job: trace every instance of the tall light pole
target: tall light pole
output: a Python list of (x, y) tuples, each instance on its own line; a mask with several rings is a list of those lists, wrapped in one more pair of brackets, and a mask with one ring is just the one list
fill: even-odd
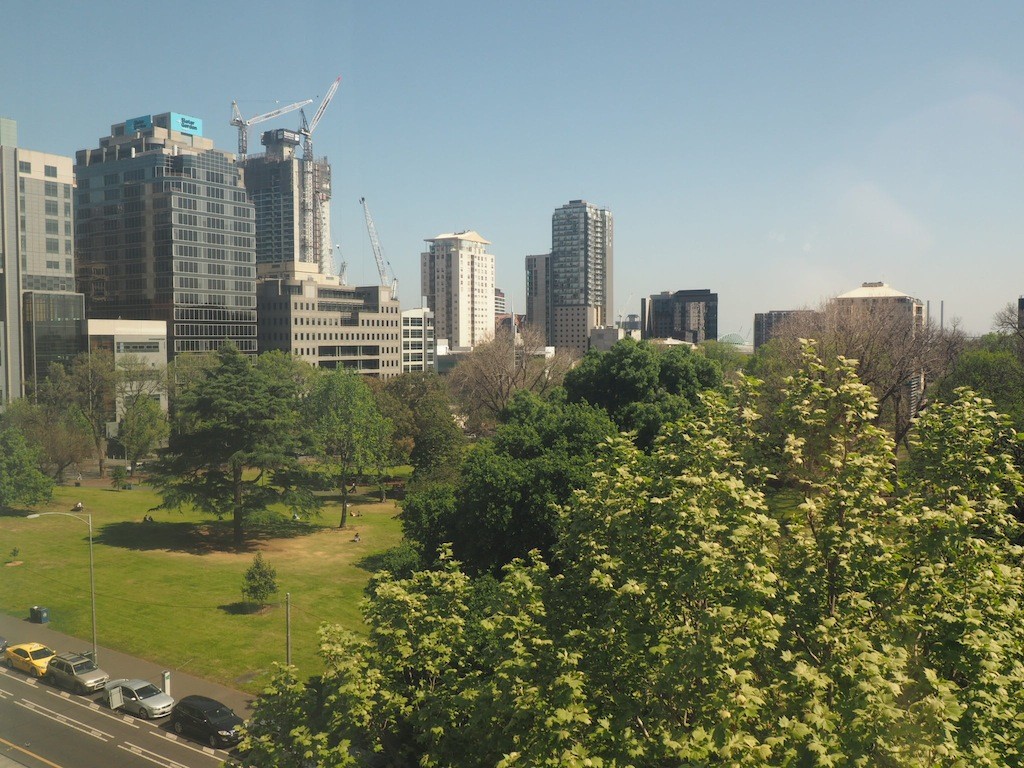
[(93, 661), (98, 664), (97, 627), (96, 616), (96, 605), (95, 574), (93, 550), (93, 531), (91, 514), (85, 513), (81, 515), (62, 512), (47, 512), (27, 515), (28, 519), (33, 519), (48, 516), (60, 516), (71, 517), (87, 524), (89, 533), (89, 560), (91, 604)]

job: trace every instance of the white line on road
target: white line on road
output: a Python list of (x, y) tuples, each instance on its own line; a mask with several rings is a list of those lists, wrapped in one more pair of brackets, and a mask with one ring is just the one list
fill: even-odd
[(118, 747), (158, 765), (168, 768), (189, 768), (187, 766), (150, 750), (145, 749), (126, 741), (124, 744), (118, 744)]
[(51, 695), (59, 697), (78, 706), (88, 709), (113, 720), (121, 722), (134, 728), (138, 728), (139, 726), (135, 719), (126, 715), (112, 712), (93, 701), (88, 699), (81, 700), (75, 697), (69, 696), (53, 691), (47, 691)]
[(184, 739), (180, 739), (175, 733), (167, 733), (161, 730), (152, 732), (157, 736), (169, 741), (173, 742), (183, 747), (212, 758), (220, 760), (215, 750), (209, 747), (194, 745)]
[(102, 731), (85, 723), (81, 722), (38, 704), (25, 700), (22, 700), (14, 702), (19, 706), (36, 713), (61, 724), (65, 725), (92, 737), (105, 742), (113, 738), (111, 734)]

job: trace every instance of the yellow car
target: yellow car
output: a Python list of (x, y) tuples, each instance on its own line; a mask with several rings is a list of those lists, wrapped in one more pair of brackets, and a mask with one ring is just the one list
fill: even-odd
[(32, 642), (8, 646), (4, 654), (8, 667), (18, 669), (40, 678), (46, 673), (50, 658), (54, 656), (55, 652), (44, 645)]

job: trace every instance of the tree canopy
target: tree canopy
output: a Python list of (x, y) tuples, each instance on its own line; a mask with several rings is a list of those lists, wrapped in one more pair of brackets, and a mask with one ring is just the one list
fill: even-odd
[(246, 522), (252, 515), (266, 510), (273, 503), (282, 502), (294, 509), (309, 509), (314, 502), (310, 496), (292, 484), (275, 482), (280, 476), (297, 472), (302, 435), (298, 410), (300, 390), (295, 378), (280, 375), (279, 360), (261, 357), (254, 362), (228, 344), (215, 353), (212, 363), (198, 371), (193, 384), (179, 391), (168, 448), (151, 470), (151, 479), (162, 494), (164, 507), (175, 508), (188, 502), (212, 514), (232, 519), (234, 545), (239, 548), (244, 542)]
[(592, 351), (585, 356), (581, 364), (566, 374), (564, 385), (570, 402), (586, 402), (605, 409), (621, 431), (636, 431), (638, 445), (649, 448), (662, 425), (680, 418), (698, 403), (701, 391), (722, 385), (722, 372), (718, 364), (685, 346), (661, 347), (627, 338), (618, 342), (607, 352)]
[(368, 385), (359, 375), (341, 368), (318, 374), (312, 380), (309, 393), (302, 404), (314, 454), (325, 464), (342, 494), (342, 513), (338, 527), (344, 528), (347, 522), (349, 484), (360, 471), (380, 468), (383, 458), (390, 455), (392, 425), (381, 413)]
[(9, 508), (16, 504), (33, 504), (49, 499), (52, 489), (52, 480), (41, 472), (38, 467), (38, 450), (31, 446), (17, 428), (0, 423), (0, 509)]
[(503, 422), (492, 439), (483, 440), (467, 454), (452, 485), (447, 488), (430, 487), (410, 493), (403, 506), (403, 527), (406, 537), (418, 543), (428, 563), (434, 560), (444, 542), (451, 542), (456, 556), (472, 572), (496, 571), (516, 557), (524, 557), (534, 548), (548, 554), (555, 538), (558, 505), (566, 503), (575, 491), (590, 483), (589, 461), (595, 456), (600, 442), (617, 432), (614, 425), (604, 412), (585, 403), (566, 403), (562, 397), (545, 400), (523, 390), (514, 395), (502, 416)]
[(368, 637), (325, 626), (321, 639), (325, 673), (309, 686), (282, 667), (256, 705), (243, 746), (252, 766), (436, 765), (483, 766), (907, 766), (1019, 765), (1024, 758), (1024, 639), (1021, 635), (1024, 581), (1018, 525), (1006, 509), (1022, 493), (1022, 479), (1009, 455), (1016, 437), (989, 402), (963, 389), (953, 402), (933, 404), (916, 423), (912, 466), (897, 478), (893, 437), (875, 425), (878, 403), (848, 360), (822, 361), (806, 348), (801, 368), (786, 384), (778, 423), (786, 426), (782, 455), (803, 493), (796, 507), (768, 503), (765, 468), (750, 461), (760, 437), (742, 392), (705, 394), (701, 412), (667, 426), (648, 454), (621, 437), (605, 442), (590, 470), (593, 479), (561, 508), (553, 556), (561, 564), (557, 573), (536, 553), (507, 565), (500, 580), (471, 578), (445, 548), (435, 568), (403, 579), (377, 574), (365, 608)]

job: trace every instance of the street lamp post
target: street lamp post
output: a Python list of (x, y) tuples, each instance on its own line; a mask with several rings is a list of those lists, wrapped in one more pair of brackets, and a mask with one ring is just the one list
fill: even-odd
[(60, 512), (47, 512), (27, 515), (28, 519), (33, 519), (48, 516), (60, 516), (71, 517), (87, 524), (89, 533), (89, 560), (92, 628), (93, 661), (98, 664), (97, 626), (96, 617), (96, 605), (95, 574), (93, 550), (93, 531), (91, 514), (86, 513), (82, 515)]

